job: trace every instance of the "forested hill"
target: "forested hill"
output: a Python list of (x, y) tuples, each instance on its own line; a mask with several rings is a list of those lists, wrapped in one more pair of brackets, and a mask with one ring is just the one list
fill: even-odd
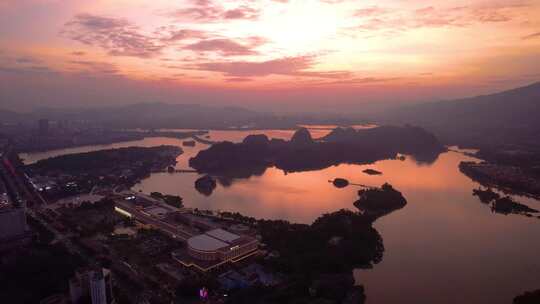
[(538, 138), (540, 131), (540, 81), (531, 85), (503, 92), (457, 100), (428, 103), (404, 107), (388, 112), (383, 119), (395, 123), (407, 123), (421, 126), (434, 133), (447, 144), (457, 144), (480, 147), (488, 145), (513, 144), (540, 145)]

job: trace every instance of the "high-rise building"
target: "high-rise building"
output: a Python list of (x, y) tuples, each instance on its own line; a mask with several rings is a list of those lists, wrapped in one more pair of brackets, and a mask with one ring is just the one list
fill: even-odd
[(105, 278), (102, 271), (90, 271), (89, 274), (89, 287), (91, 298), (93, 304), (107, 304), (107, 294), (106, 289)]
[(86, 300), (90, 300), (90, 303), (95, 304), (110, 304), (115, 303), (112, 290), (112, 278), (111, 273), (108, 269), (100, 268), (76, 272), (74, 277), (69, 282), (70, 296), (72, 304), (82, 303)]
[(61, 129), (69, 129), (69, 121), (67, 120), (60, 120), (58, 123), (58, 127)]
[(47, 119), (40, 119), (39, 122), (39, 134), (42, 135), (47, 135), (49, 131), (49, 120)]

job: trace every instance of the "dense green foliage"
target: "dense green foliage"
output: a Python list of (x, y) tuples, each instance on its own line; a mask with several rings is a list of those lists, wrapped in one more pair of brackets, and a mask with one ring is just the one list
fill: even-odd
[[(381, 261), (384, 250), (382, 239), (376, 230), (372, 226), (372, 218), (347, 210), (339, 211), (323, 215), (314, 221), (312, 225), (294, 224), (280, 220), (260, 220), (256, 222), (262, 237), (262, 242), (278, 254), (264, 262), (266, 266), (287, 276), (288, 283), (278, 288), (269, 288), (261, 286), (257, 286), (232, 293), (229, 303), (342, 303), (345, 298), (353, 297), (359, 301), (353, 303), (363, 303), (364, 299), (363, 288), (359, 287), (355, 289), (352, 274), (352, 268), (368, 268)], [(240, 219), (246, 224), (253, 223), (252, 219), (236, 214), (221, 214)]]
[(174, 207), (178, 208), (182, 208), (183, 206), (183, 199), (179, 196), (169, 195), (165, 195), (159, 192), (151, 192), (152, 193), (150, 195), (154, 198), (159, 199), (163, 201), (167, 204)]
[(495, 200), (492, 205), (492, 211), (503, 214), (520, 214), (535, 213), (539, 211), (529, 207), (523, 204), (516, 202), (510, 197), (506, 196)]
[[(323, 273), (329, 273), (349, 271), (354, 267), (370, 267), (381, 260), (384, 249), (382, 239), (376, 230), (371, 226), (372, 222), (369, 218), (348, 210), (341, 210), (336, 212), (322, 215), (311, 225), (293, 224), (283, 221), (259, 221), (258, 226), (264, 242), (271, 248), (278, 251), (280, 255), (274, 262), (277, 269), (283, 272), (306, 276), (317, 275)], [(334, 245), (331, 239), (338, 240)]]
[(27, 216), (27, 222), (32, 231), (36, 234), (36, 236), (35, 241), (36, 241), (41, 244), (48, 244), (52, 241), (53, 241), (55, 237), (53, 233), (48, 230), (45, 226), (31, 216)]
[(37, 303), (44, 298), (55, 293), (67, 292), (69, 278), (73, 275), (75, 269), (83, 265), (82, 261), (78, 258), (69, 254), (64, 248), (58, 245), (51, 246), (34, 244), (28, 249), (17, 253), (14, 259), (0, 265), (0, 302), (13, 304), (22, 303)]
[(493, 212), (507, 215), (510, 214), (519, 214), (527, 216), (532, 216), (531, 213), (535, 213), (539, 212), (538, 210), (531, 208), (526, 205), (519, 203), (515, 201), (511, 197), (507, 196), (502, 197), (497, 193), (493, 191), (489, 188), (485, 190), (480, 189), (473, 189), (473, 195), (478, 197), (482, 203), (490, 206)]
[(500, 195), (488, 188), (485, 190), (479, 188), (477, 189), (473, 189), (473, 196), (477, 196), (480, 200), (481, 202), (485, 204), (489, 204), (493, 201), (500, 198)]
[(479, 163), (475, 162), (460, 162), (459, 167), (460, 171), (472, 179), (484, 186), (497, 188), (505, 192), (521, 195), (536, 197), (540, 197), (540, 166), (534, 167), (530, 167), (525, 164), (521, 164), (525, 167), (486, 162)]
[(409, 126), (405, 127), (380, 127), (364, 130), (344, 129), (338, 128), (333, 131), (321, 141), (313, 141), (307, 129), (299, 129), (293, 136), (292, 141), (287, 141), (276, 139), (269, 140), (265, 135), (249, 135), (240, 143), (224, 142), (212, 145), (209, 149), (201, 151), (195, 157), (190, 159), (190, 166), (204, 173), (212, 173), (237, 177), (246, 177), (259, 174), (268, 167), (273, 166), (288, 172), (315, 170), (344, 163), (364, 164), (384, 159), (395, 158), (398, 153), (413, 154), (417, 160), (429, 162), (434, 160), (445, 149), (434, 136), (422, 129)]
[(393, 211), (402, 208), (408, 203), (400, 191), (395, 190), (390, 184), (386, 183), (380, 188), (375, 188), (363, 189), (358, 191), (359, 199), (353, 204), (359, 209), (369, 214), (379, 216)]
[(447, 144), (457, 144), (461, 146), (476, 147), (494, 146), (512, 144), (518, 144), (539, 146), (538, 135), (540, 131), (540, 109), (539, 105), (540, 95), (540, 81), (531, 85), (489, 95), (485, 95), (450, 101), (446, 100), (432, 103), (421, 103), (398, 108), (384, 113), (385, 120), (397, 124), (409, 123), (421, 126), (432, 131)]
[(156, 147), (131, 147), (115, 149), (95, 151), (91, 152), (75, 154), (69, 154), (41, 160), (30, 166), (32, 169), (43, 170), (58, 170), (68, 172), (76, 172), (123, 167), (130, 167), (133, 163), (140, 162), (150, 164), (154, 163), (156, 159), (158, 159), (168, 153), (175, 154), (180, 154), (182, 150), (180, 148), (172, 146), (160, 146)]
[(256, 218), (243, 215), (238, 212), (233, 212), (224, 211), (220, 212), (220, 214), (223, 218), (230, 219), (234, 220), (235, 222), (239, 222), (250, 225), (256, 224), (257, 220)]
[(78, 207), (70, 208), (64, 208), (62, 211), (61, 221), (74, 231), (79, 231), (82, 236), (90, 236), (99, 233), (109, 233), (113, 231), (116, 224), (122, 221), (122, 219), (114, 210), (114, 201), (108, 199), (104, 199), (94, 203), (84, 202)]
[(539, 288), (538, 290), (527, 292), (514, 298), (513, 303), (514, 304), (536, 304), (540, 303), (540, 289)]

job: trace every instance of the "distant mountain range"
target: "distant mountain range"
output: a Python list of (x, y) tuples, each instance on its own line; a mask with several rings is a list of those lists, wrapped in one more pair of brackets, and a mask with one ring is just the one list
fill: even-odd
[(145, 103), (113, 107), (81, 109), (51, 108), (40, 108), (30, 113), (19, 113), (8, 111), (0, 111), (0, 122), (15, 123), (35, 123), (38, 119), (45, 118), (50, 120), (89, 121), (98, 123), (108, 127), (129, 128), (220, 128), (232, 126), (242, 126), (258, 120), (264, 121), (269, 115), (260, 113), (237, 107), (215, 107), (187, 104)]
[[(408, 124), (421, 127), (435, 134), (443, 143), (474, 147), (498, 146), (506, 144), (533, 145), (540, 147), (540, 82), (531, 85), (499, 93), (456, 100), (418, 104), (389, 108), (380, 115), (364, 113), (367, 118), (380, 124)], [(224, 107), (189, 104), (141, 103), (130, 105), (98, 108), (76, 109), (41, 108), (29, 113), (22, 113), (0, 110), (0, 123), (25, 123), (31, 126), (37, 126), (37, 120), (43, 118), (54, 120), (87, 121), (114, 128), (183, 128), (220, 129), (233, 127), (256, 128), (293, 128), (298, 124), (333, 124), (342, 125), (363, 123), (356, 115), (344, 113), (338, 115), (321, 113), (315, 114), (280, 116), (269, 113), (258, 112), (238, 107)]]
[(523, 87), (490, 95), (480, 96), (457, 100), (436, 102), (407, 106), (392, 110), (384, 114), (383, 118), (385, 122), (400, 124), (408, 124), (420, 126), (429, 130), (437, 135), (440, 140), (448, 144), (459, 144), (465, 146), (477, 147), (508, 144), (531, 145), (540, 146), (540, 82)]

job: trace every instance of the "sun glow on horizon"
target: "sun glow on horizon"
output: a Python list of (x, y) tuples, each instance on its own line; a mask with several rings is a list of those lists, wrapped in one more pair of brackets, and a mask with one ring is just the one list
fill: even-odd
[(117, 81), (137, 81), (143, 86), (148, 84), (188, 90), (199, 87), (245, 90), (260, 90), (274, 88), (295, 90), (303, 88), (327, 94), (338, 92), (349, 99), (360, 93), (371, 100), (395, 99), (399, 91), (401, 99), (459, 96), (504, 89), (538, 80), (540, 49), (540, 3), (533, 1), (433, 1), (428, 4), (411, 1), (386, 0), (382, 1), (275, 0), (247, 1), (184, 0), (180, 1), (100, 1), (80, 0), (67, 3), (63, 1), (24, 0), (7, 2), (0, 11), (0, 27), (6, 30), (0, 38), (0, 78), (16, 81), (22, 77), (54, 81), (44, 73), (55, 73), (58, 77), (101, 79), (106, 82)]

